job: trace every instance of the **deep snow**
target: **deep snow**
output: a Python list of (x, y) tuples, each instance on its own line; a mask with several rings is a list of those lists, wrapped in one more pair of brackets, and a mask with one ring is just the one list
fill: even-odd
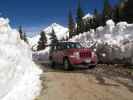
[(4, 18), (0, 18), (0, 66), (0, 100), (31, 100), (35, 99), (36, 96), (39, 95), (41, 87), (41, 83), (40, 78), (41, 70), (33, 63), (32, 58), (32, 52), (31, 52), (29, 47), (24, 41), (20, 40), (19, 34), (16, 30), (11, 28), (9, 24), (9, 20)]
[(70, 41), (79, 42), (85, 47), (89, 47), (93, 48), (96, 52), (100, 61), (104, 63), (124, 63), (133, 64), (133, 31), (133, 24), (129, 24), (125, 22), (121, 22), (115, 25), (115, 24), (112, 20), (108, 20), (105, 27), (101, 26), (96, 29), (96, 31), (93, 30), (93, 29), (88, 32), (81, 33), (81, 34), (76, 36), (71, 39), (70, 40)]

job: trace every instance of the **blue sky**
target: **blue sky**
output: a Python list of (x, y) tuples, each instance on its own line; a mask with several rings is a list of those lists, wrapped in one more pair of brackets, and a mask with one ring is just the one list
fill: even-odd
[[(67, 19), (68, 9), (71, 8), (74, 14), (75, 14), (77, 6), (78, 0), (0, 0), (0, 15), (9, 18), (13, 27), (17, 27), (20, 25), (22, 25), (25, 29), (27, 31), (37, 31), (44, 27), (45, 27), (54, 22), (58, 23), (62, 25), (67, 26)], [(94, 8), (96, 8), (100, 11), (102, 10), (103, 2), (103, 0), (81, 0), (81, 4), (85, 12), (86, 13), (90, 12), (91, 13)], [(117, 0), (110, 0), (110, 3), (113, 5), (117, 3), (119, 1)]]

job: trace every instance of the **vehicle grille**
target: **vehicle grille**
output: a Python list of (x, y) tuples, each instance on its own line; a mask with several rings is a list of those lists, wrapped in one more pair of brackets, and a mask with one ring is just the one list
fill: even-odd
[(91, 52), (81, 52), (80, 55), (81, 58), (84, 58), (91, 57)]

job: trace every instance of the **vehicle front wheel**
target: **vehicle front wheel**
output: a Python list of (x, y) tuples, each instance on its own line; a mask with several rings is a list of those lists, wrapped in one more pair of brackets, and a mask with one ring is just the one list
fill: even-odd
[(72, 67), (68, 59), (64, 59), (64, 63), (63, 61), (64, 66), (64, 70), (68, 70), (72, 69)]
[(88, 67), (89, 69), (93, 69), (97, 66), (95, 65), (89, 65)]
[(55, 62), (51, 59), (50, 58), (49, 64), (51, 68), (55, 68)]

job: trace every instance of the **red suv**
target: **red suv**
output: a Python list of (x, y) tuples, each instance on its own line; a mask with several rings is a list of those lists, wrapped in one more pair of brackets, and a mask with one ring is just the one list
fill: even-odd
[(88, 65), (89, 67), (92, 66), (90, 67), (95, 67), (97, 63), (97, 57), (95, 53), (96, 52), (94, 52), (89, 48), (84, 48), (79, 44), (81, 43), (73, 42), (59, 42), (59, 43), (52, 45), (50, 53), (50, 63), (51, 67), (54, 67), (55, 65), (55, 63), (62, 64), (64, 65), (64, 69), (67, 70), (71, 69), (73, 65)]

